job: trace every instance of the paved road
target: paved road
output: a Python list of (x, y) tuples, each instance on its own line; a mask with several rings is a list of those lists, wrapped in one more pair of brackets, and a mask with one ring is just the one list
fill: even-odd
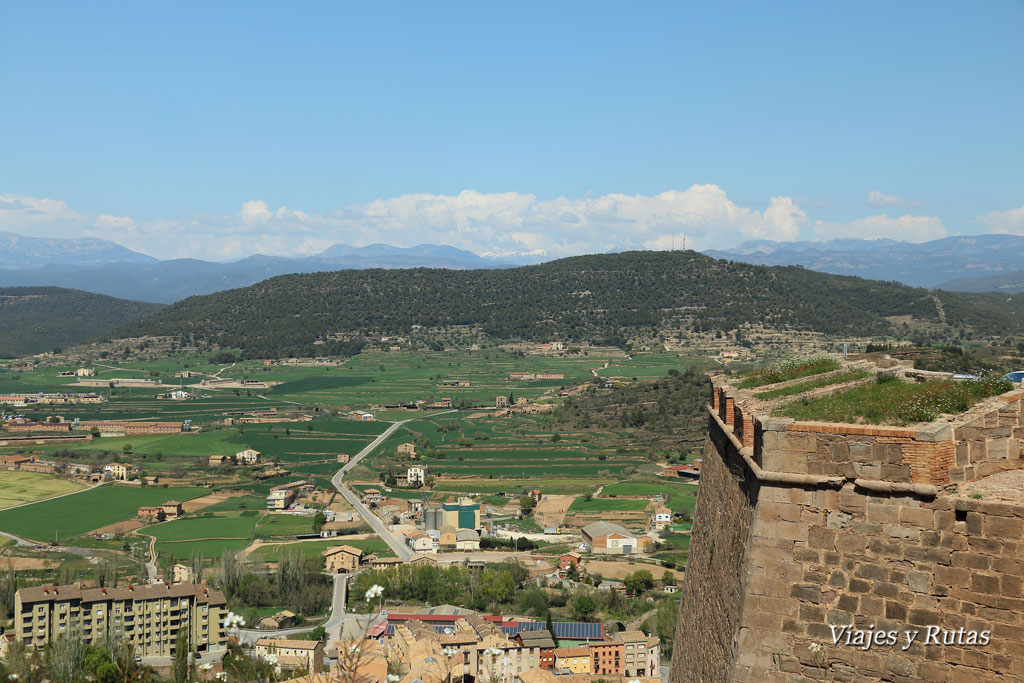
[[(334, 475), (332, 482), (338, 491), (380, 538), (385, 541), (400, 560), (408, 561), (413, 558), (414, 552), (397, 536), (390, 531), (382, 521), (365, 506), (353, 492), (344, 485), (343, 481), (344, 475), (358, 464), (361, 460), (372, 452), (393, 433), (404, 424), (418, 418), (410, 418), (393, 424), (357, 454)], [(431, 417), (457, 411), (451, 410), (431, 414)]]
[[(347, 616), (345, 612), (347, 599), (347, 575), (333, 575), (334, 581), (334, 588), (330, 616), (328, 620), (322, 625), (326, 632), (326, 642), (330, 643), (339, 638)], [(273, 630), (241, 629), (239, 634), (242, 641), (250, 644), (263, 637), (272, 637), (277, 638), (311, 631), (316, 626), (304, 625), (304, 626), (286, 629)]]

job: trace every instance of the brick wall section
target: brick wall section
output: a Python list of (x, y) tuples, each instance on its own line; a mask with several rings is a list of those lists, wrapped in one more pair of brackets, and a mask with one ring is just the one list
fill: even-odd
[(757, 483), (746, 470), (741, 458), (714, 421), (710, 420), (697, 507), (695, 514), (686, 579), (681, 588), (681, 606), (672, 659), (672, 680), (690, 682), (726, 681), (737, 657), (737, 640), (745, 593), (747, 555), (757, 493)]

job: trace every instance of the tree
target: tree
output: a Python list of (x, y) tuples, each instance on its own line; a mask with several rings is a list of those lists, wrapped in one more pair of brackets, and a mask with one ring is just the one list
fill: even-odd
[(314, 519), (312, 528), (314, 532), (320, 532), (323, 526), (327, 521), (326, 515), (322, 512), (318, 512)]
[(666, 570), (663, 575), (662, 580), (662, 584), (665, 586), (672, 586), (676, 585), (676, 579), (674, 573), (670, 571)]
[(653, 576), (649, 570), (639, 570), (626, 576), (624, 580), (624, 584), (627, 592), (634, 596), (638, 595), (644, 591), (653, 587), (654, 583)]
[(525, 495), (520, 498), (519, 504), (524, 516), (527, 516), (531, 514), (536, 506), (536, 502), (533, 497), (529, 495)]
[(173, 658), (171, 670), (171, 680), (174, 683), (189, 683), (190, 679), (188, 642), (186, 634), (186, 628), (180, 627), (178, 631), (175, 643), (175, 652)]
[(571, 607), (574, 618), (579, 621), (587, 621), (592, 617), (596, 610), (596, 605), (593, 599), (589, 594), (584, 593), (578, 595), (573, 599)]
[(550, 634), (556, 648), (560, 647), (559, 646), (559, 642), (554, 630), (551, 612), (548, 609), (546, 616), (546, 621), (545, 626)]

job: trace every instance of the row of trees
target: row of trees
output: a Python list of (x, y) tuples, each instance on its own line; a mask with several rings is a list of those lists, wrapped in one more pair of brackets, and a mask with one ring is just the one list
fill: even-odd
[(279, 558), (277, 572), (273, 574), (257, 572), (257, 567), (246, 561), (237, 552), (225, 551), (221, 558), (214, 580), (229, 600), (253, 608), (282, 605), (299, 614), (306, 615), (323, 613), (330, 603), (332, 594), (332, 582), (322, 571), (322, 565), (318, 558), (306, 557), (290, 552), (282, 552)]

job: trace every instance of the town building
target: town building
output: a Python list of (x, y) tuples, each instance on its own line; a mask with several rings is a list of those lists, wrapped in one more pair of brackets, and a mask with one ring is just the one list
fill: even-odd
[(624, 647), (623, 642), (609, 639), (603, 641), (587, 643), (591, 656), (591, 673), (601, 675), (624, 675)]
[(275, 655), (278, 665), (285, 669), (303, 669), (312, 674), (320, 673), (323, 668), (323, 653), (324, 645), (322, 641), (313, 641), (265, 638), (261, 638), (256, 641), (253, 653), (259, 658), (265, 660), (269, 654)]
[(173, 657), (179, 632), (184, 629), (189, 649), (199, 653), (226, 650), (227, 638), (223, 625), (227, 602), (222, 594), (197, 584), (163, 584), (109, 588), (85, 588), (75, 585), (52, 586), (48, 585), (19, 589), (15, 597), (13, 629), (18, 640), (33, 648), (40, 649), (64, 635), (74, 633), (90, 644), (102, 645), (112, 638), (125, 638), (134, 646), (137, 654), (143, 657)]
[(455, 532), (456, 549), (462, 551), (475, 551), (480, 549), (480, 539), (479, 535), (476, 531), (469, 529), (461, 529)]
[(645, 536), (637, 536), (621, 526), (610, 522), (598, 521), (583, 527), (582, 532), (583, 541), (588, 551), (597, 554), (635, 554), (648, 551), (653, 545), (653, 540)]
[(410, 529), (405, 533), (407, 545), (417, 552), (432, 552), (434, 549), (433, 541), (427, 533), (418, 529)]
[(627, 676), (640, 677), (654, 677), (660, 675), (660, 643), (658, 638), (654, 636), (648, 636), (639, 631), (622, 631), (614, 635), (614, 640), (623, 644), (623, 674)]
[(358, 571), (362, 556), (362, 550), (348, 545), (343, 545), (326, 549), (322, 552), (325, 562), (325, 570), (329, 573), (337, 574), (340, 573), (353, 573)]
[(589, 674), (592, 672), (591, 657), (591, 649), (584, 646), (577, 647), (555, 649), (553, 653), (555, 670), (561, 674)]
[(561, 578), (565, 578), (571, 567), (575, 567), (578, 574), (581, 578), (586, 575), (585, 563), (581, 555), (575, 552), (564, 553), (560, 556), (558, 573)]

